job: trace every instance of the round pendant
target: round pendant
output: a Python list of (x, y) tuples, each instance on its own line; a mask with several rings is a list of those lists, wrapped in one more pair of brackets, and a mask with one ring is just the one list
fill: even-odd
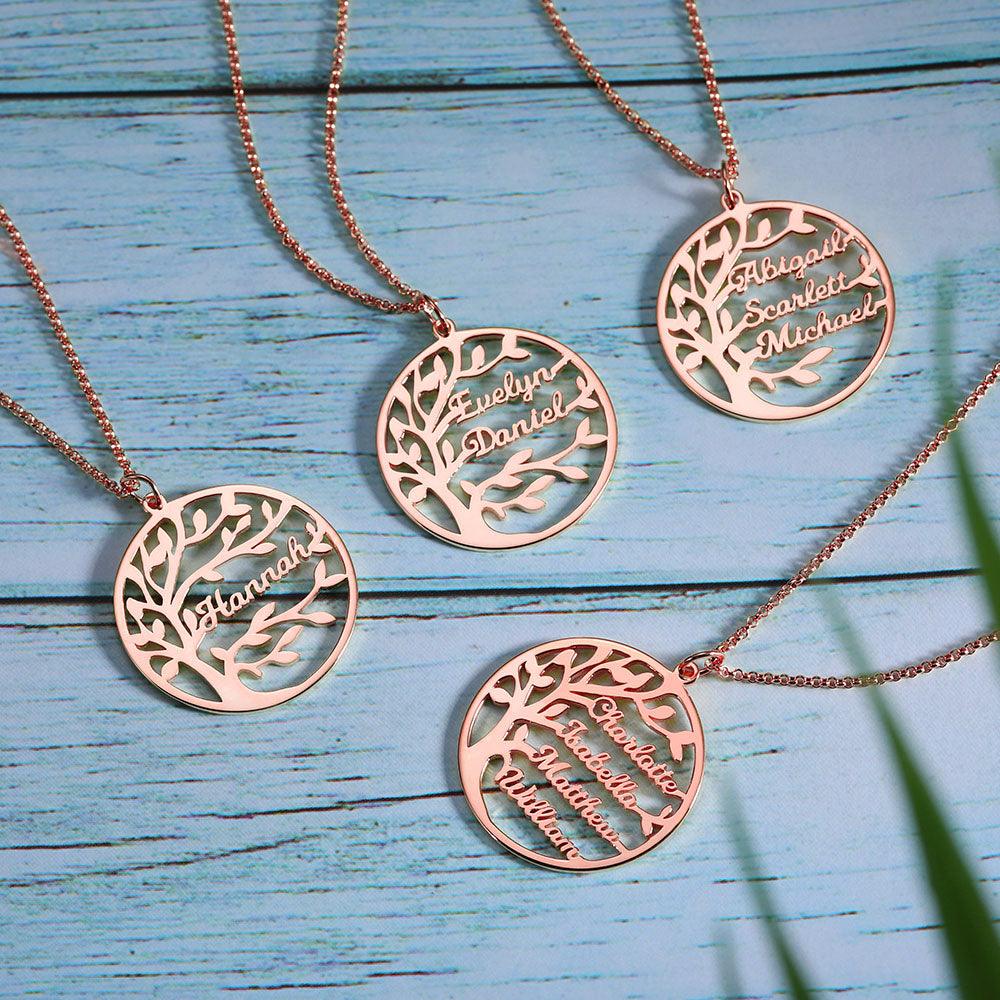
[(377, 453), (382, 475), (392, 496), (410, 518), (431, 534), (458, 545), (480, 549), (507, 549), (540, 541), (575, 523), (596, 500), (609, 479), (616, 452), (617, 430), (613, 406), (599, 377), (577, 354), (551, 338), (519, 329), (487, 328), (449, 332), (412, 360), (393, 383), (382, 406), (377, 427)]
[(775, 201), (747, 203), (735, 192), (732, 205), (694, 232), (668, 263), (657, 299), (657, 322), (662, 346), (679, 379), (701, 399), (730, 414), (754, 420), (787, 420), (819, 413), (846, 399), (867, 381), (886, 353), (894, 324), (894, 294), (887, 266), (868, 238), (849, 222), (823, 209), (797, 202)]
[(494, 839), (522, 858), (549, 868), (578, 871), (606, 868), (631, 860), (656, 846), (681, 823), (696, 796), (704, 766), (704, 736), (688, 689), (676, 672), (632, 647), (600, 639), (568, 638), (533, 647), (506, 663), (478, 691), (467, 713), (460, 733), (459, 766), (464, 792), (477, 819)]
[(215, 712), (244, 712), (284, 703), (310, 687), (331, 668), (346, 644), (355, 620), (358, 593), (355, 573), (346, 547), (331, 525), (308, 505), (283, 492), (254, 486), (232, 485), (203, 490), (166, 502), (151, 514), (126, 549), (115, 580), (114, 608), (117, 627), (127, 653), (141, 673), (160, 690), (186, 704)]

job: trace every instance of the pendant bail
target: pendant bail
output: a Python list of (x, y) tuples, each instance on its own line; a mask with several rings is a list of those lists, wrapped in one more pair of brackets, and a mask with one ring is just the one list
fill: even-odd
[(725, 658), (724, 654), (716, 649), (699, 651), (691, 654), (678, 663), (675, 669), (682, 682), (686, 684), (692, 684), (705, 672), (717, 672), (723, 665)]
[[(149, 477), (138, 473), (132, 472), (123, 476), (121, 480), (121, 486), (127, 495), (140, 504), (148, 514), (161, 510), (166, 502), (158, 489), (154, 481)], [(150, 492), (144, 496), (139, 495), (138, 488), (141, 483), (149, 487)]]
[(444, 338), (455, 332), (456, 326), (443, 312), (437, 300), (422, 293), (417, 300), (417, 307), (429, 318), (435, 337)]
[(742, 199), (742, 195), (735, 187), (736, 174), (731, 161), (727, 159), (722, 163), (721, 170), (721, 178), (723, 186), (722, 204), (728, 211), (732, 211), (739, 203)]

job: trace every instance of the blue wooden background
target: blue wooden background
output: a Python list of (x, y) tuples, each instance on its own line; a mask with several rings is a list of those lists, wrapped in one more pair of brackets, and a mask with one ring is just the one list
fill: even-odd
[[(718, 204), (714, 186), (687, 176), (634, 136), (569, 65), (532, 0), (387, 0), (356, 3), (341, 142), (348, 192), (375, 244), (408, 280), (442, 297), (459, 325), (525, 325), (567, 340), (595, 365), (612, 393), (623, 425), (619, 465), (605, 498), (581, 524), (539, 547), (500, 556), (451, 549), (420, 534), (388, 500), (374, 464), (373, 422), (387, 382), (427, 338), (422, 322), (370, 314), (310, 282), (275, 243), (243, 171), (214, 3), (209, 0), (0, 1), (0, 195), (25, 233), (132, 457), (170, 493), (240, 479), (288, 488), (323, 510), (347, 539), (363, 584), (358, 629), (337, 671), (296, 702), (254, 718), (217, 718), (166, 704), (126, 662), (110, 619), (109, 582), (135, 521), (13, 420), (0, 420), (0, 716), (0, 988), (5, 996), (137, 997), (325, 993), (363, 997), (719, 997), (719, 942), (730, 942), (748, 996), (769, 996), (781, 985), (723, 824), (723, 789), (739, 792), (781, 909), (818, 985), (851, 997), (948, 995), (950, 979), (906, 816), (864, 695), (700, 684), (696, 691), (711, 752), (705, 789), (690, 818), (663, 848), (624, 868), (577, 878), (531, 869), (493, 847), (468, 817), (452, 759), (458, 725), (470, 695), (492, 669), (523, 646), (564, 634), (605, 634), (669, 659), (713, 643), (855, 511), (934, 429), (935, 294), (945, 268), (956, 293), (957, 376), (968, 385), (998, 352), (996, 140), (998, 13), (990, 1), (705, 0), (703, 14), (745, 164), (745, 193), (820, 202), (863, 226), (892, 266), (899, 302), (897, 333), (883, 369), (847, 406), (793, 427), (744, 424), (697, 404), (670, 375), (658, 345), (652, 307), (665, 255)], [(987, 618), (955, 512), (951, 465), (942, 456), (832, 566), (825, 576), (883, 665), (919, 659), (983, 629)], [(334, 16), (330, 1), (242, 0), (236, 5), (259, 140), (274, 193), (296, 232), (334, 271), (366, 280), (325, 195), (321, 148), (322, 91)], [(992, 900), (1000, 896), (996, 659), (987, 654), (890, 692)], [(566, 16), (582, 43), (666, 133), (703, 156), (717, 155), (679, 6), (659, 0), (571, 0)], [(15, 265), (0, 275), (2, 386), (103, 460), (95, 432)], [(739, 666), (846, 670), (814, 592), (803, 592), (739, 651)], [(996, 463), (1000, 399), (988, 399), (969, 426), (984, 489), (1000, 511)]]

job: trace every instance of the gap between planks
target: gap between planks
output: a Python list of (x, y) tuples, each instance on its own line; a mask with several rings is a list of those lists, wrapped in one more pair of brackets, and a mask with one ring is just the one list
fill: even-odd
[[(432, 601), (443, 599), (489, 597), (493, 598), (543, 596), (571, 597), (598, 594), (619, 598), (643, 594), (681, 595), (693, 592), (706, 593), (724, 593), (742, 590), (774, 590), (788, 582), (783, 578), (763, 578), (759, 579), (724, 581), (693, 581), (666, 583), (609, 583), (568, 586), (538, 584), (519, 587), (471, 587), (422, 589), (401, 587), (361, 587), (361, 597), (367, 600), (383, 601), (394, 600)], [(832, 575), (810, 580), (804, 586), (813, 587), (957, 579), (980, 577), (980, 571), (972, 566), (885, 573)], [(106, 595), (64, 595), (0, 596), (0, 607), (13, 607), (29, 605), (70, 606), (91, 606), (105, 604), (109, 599)], [(359, 618), (376, 619), (383, 617), (399, 618), (399, 615), (359, 614)], [(282, 596), (293, 597), (302, 595), (299, 591), (288, 591)], [(0, 630), (11, 626), (0, 623)], [(44, 628), (53, 627), (47, 624), (36, 627)]]
[[(1000, 65), (1000, 58), (939, 61), (857, 69), (833, 69), (797, 72), (718, 75), (718, 81), (723, 87), (730, 85), (884, 77), (991, 68)], [(590, 80), (549, 80), (506, 82), (479, 82), (341, 85), (342, 95), (425, 94), (460, 92), (549, 91), (593, 90)], [(79, 91), (21, 92), (0, 90), (0, 102), (121, 99), (171, 99), (201, 97), (231, 98), (230, 87), (213, 86), (182, 88), (100, 89)], [(326, 85), (255, 85), (249, 82), (245, 88), (248, 96), (323, 96), (326, 92)], [(700, 75), (648, 79), (615, 78), (614, 85), (620, 88), (688, 87), (703, 83)], [(901, 86), (890, 89), (901, 90), (910, 88)], [(862, 92), (850, 88), (845, 93)]]

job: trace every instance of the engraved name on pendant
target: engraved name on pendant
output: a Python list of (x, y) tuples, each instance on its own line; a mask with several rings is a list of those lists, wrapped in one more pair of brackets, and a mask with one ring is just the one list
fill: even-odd
[(393, 383), (381, 408), (377, 429), (377, 451), (380, 468), (390, 493), (409, 518), (433, 535), (461, 546), (484, 549), (513, 548), (545, 539), (577, 521), (597, 499), (610, 477), (616, 451), (617, 427), (610, 399), (598, 376), (576, 353), (555, 340), (531, 331), (505, 328), (450, 331), (412, 360)]
[(343, 650), (354, 624), (358, 597), (356, 576), (347, 550), (334, 528), (310, 506), (280, 491), (254, 486), (233, 485), (207, 489), (167, 501), (150, 515), (126, 549), (114, 585), (114, 610), (118, 630), (128, 655), (141, 673), (161, 691), (188, 705), (215, 712), (251, 711), (283, 703), (309, 688), (331, 668)]
[(669, 262), (661, 284), (657, 304), (657, 321), (662, 348), (681, 381), (704, 401), (728, 413), (748, 419), (777, 422), (817, 414), (848, 398), (868, 380), (884, 357), (890, 341), (895, 311), (893, 287), (886, 265), (870, 240), (855, 226), (827, 210), (792, 201), (747, 202), (736, 192), (728, 208), (693, 233)]
[(687, 688), (676, 672), (630, 646), (599, 639), (569, 638), (535, 646), (506, 663), (479, 689), (465, 717), (459, 739), (459, 767), (463, 789), (475, 816), (491, 836), (519, 857), (546, 867), (572, 871), (597, 870), (630, 861), (661, 843), (682, 821), (696, 797), (704, 766), (704, 738), (700, 722)]

